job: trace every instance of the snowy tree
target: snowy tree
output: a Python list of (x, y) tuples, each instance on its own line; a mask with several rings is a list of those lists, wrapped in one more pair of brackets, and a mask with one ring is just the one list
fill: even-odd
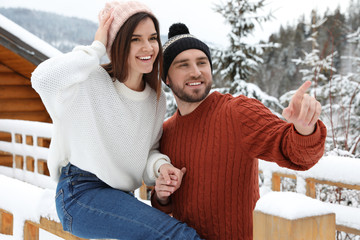
[(246, 42), (245, 40), (254, 30), (257, 24), (260, 24), (271, 19), (272, 17), (271, 13), (267, 14), (263, 16), (258, 13), (264, 6), (265, 0), (254, 1), (246, 0), (228, 0), (225, 4), (215, 6), (215, 11), (221, 14), (225, 19), (226, 23), (230, 24), (232, 29), (229, 35), (230, 46), (224, 49), (213, 49), (213, 63), (215, 71), (214, 72), (215, 76), (219, 76), (224, 81), (229, 83), (236, 82), (240, 80), (248, 80), (248, 78), (252, 73), (256, 72), (259, 66), (263, 61), (261, 56), (265, 47), (274, 47), (274, 44), (251, 44)]
[(270, 109), (275, 113), (282, 111), (283, 107), (276, 98), (270, 96), (264, 92), (256, 85), (248, 82), (251, 75), (258, 70), (259, 66), (263, 61), (262, 56), (264, 49), (270, 47), (278, 47), (273, 43), (265, 43), (250, 44), (245, 40), (254, 30), (257, 24), (260, 24), (272, 18), (271, 12), (263, 16), (258, 13), (264, 6), (265, 0), (256, 1), (244, 0), (228, 0), (224, 5), (216, 5), (215, 11), (219, 13), (224, 17), (226, 22), (233, 28), (229, 35), (230, 46), (224, 49), (212, 49), (212, 57), (214, 69), (214, 84), (218, 91), (225, 93), (229, 93), (235, 96), (242, 94), (248, 97), (257, 99)]
[[(303, 81), (309, 80), (313, 82), (313, 87), (310, 93), (316, 97), (322, 104), (322, 119), (328, 128), (327, 151), (336, 151), (339, 155), (360, 156), (360, 100), (360, 70), (359, 66), (360, 60), (360, 46), (359, 42), (360, 38), (360, 31), (354, 33), (348, 36), (348, 41), (353, 42), (355, 46), (353, 51), (349, 51), (352, 55), (346, 57), (353, 66), (354, 72), (349, 72), (344, 76), (340, 74), (335, 74), (336, 70), (333, 66), (333, 60), (337, 52), (333, 52), (327, 56), (321, 56), (317, 39), (318, 33), (318, 29), (325, 23), (326, 19), (322, 19), (313, 24), (309, 24), (312, 30), (312, 34), (307, 40), (311, 43), (313, 48), (311, 52), (304, 52), (304, 57), (292, 60), (297, 64), (302, 66)], [(287, 104), (292, 96), (292, 91), (280, 97), (281, 104)]]

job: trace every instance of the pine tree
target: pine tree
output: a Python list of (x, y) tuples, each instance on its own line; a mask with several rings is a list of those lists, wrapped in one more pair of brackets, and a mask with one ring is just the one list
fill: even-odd
[(265, 0), (260, 0), (256, 2), (245, 0), (228, 0), (224, 5), (216, 5), (215, 11), (221, 14), (225, 19), (226, 23), (230, 24), (232, 29), (229, 35), (230, 47), (223, 49), (213, 49), (213, 56), (214, 72), (215, 76), (220, 76), (226, 82), (230, 83), (242, 80), (247, 81), (252, 73), (257, 71), (258, 67), (263, 61), (261, 56), (265, 47), (274, 47), (272, 43), (266, 44), (250, 44), (245, 42), (245, 38), (249, 36), (254, 30), (257, 24), (260, 24), (271, 19), (272, 17), (271, 13), (260, 17), (258, 11), (264, 7)]
[[(262, 55), (265, 48), (278, 46), (272, 43), (264, 44), (265, 43), (251, 44), (247, 43), (244, 39), (254, 31), (257, 23), (260, 24), (273, 18), (270, 12), (267, 16), (259, 16), (258, 11), (264, 7), (265, 0), (261, 0), (256, 2), (247, 0), (228, 0), (224, 5), (216, 5), (215, 11), (219, 13), (225, 18), (226, 22), (233, 27), (229, 35), (230, 46), (224, 49), (212, 49), (212, 54), (214, 70), (214, 83), (216, 87), (222, 87), (215, 90), (224, 93), (230, 93), (235, 96), (242, 94), (248, 97), (257, 99), (270, 109), (275, 113), (281, 112), (283, 107), (276, 98), (270, 96), (264, 92), (256, 85), (249, 82), (250, 76), (258, 70), (259, 64), (263, 63)], [(216, 80), (220, 78), (222, 80), (221, 84)]]
[[(320, 46), (318, 43), (319, 30), (325, 23), (328, 19), (321, 19), (313, 24), (309, 24), (312, 30), (312, 35), (306, 40), (313, 46), (310, 52), (303, 51), (305, 57), (292, 60), (298, 65), (302, 66), (303, 81), (309, 80), (313, 82), (313, 87), (310, 94), (315, 96), (322, 104), (322, 114), (321, 118), (324, 122), (328, 129), (327, 151), (334, 151), (339, 155), (360, 156), (360, 111), (358, 106), (360, 106), (360, 69), (358, 68), (360, 61), (360, 30), (347, 36), (348, 41), (353, 43), (353, 51), (348, 51), (351, 55), (341, 59), (349, 59), (349, 63), (354, 64), (353, 72), (349, 72), (345, 75), (339, 74), (334, 66), (334, 58), (338, 52), (335, 51), (324, 57), (322, 55), (324, 51), (319, 50)], [(286, 105), (292, 95), (292, 91), (279, 98), (282, 104)]]

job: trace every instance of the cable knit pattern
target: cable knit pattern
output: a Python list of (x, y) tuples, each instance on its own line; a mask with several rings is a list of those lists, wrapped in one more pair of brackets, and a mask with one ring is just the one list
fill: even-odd
[(75, 48), (72, 52), (50, 59), (40, 64), (33, 73), (31, 79), (33, 88), (39, 93), (53, 121), (53, 132), (48, 161), (49, 170), (52, 178), (58, 180), (61, 167), (69, 162), (86, 171), (92, 172), (103, 181), (112, 187), (126, 191), (131, 191), (141, 186), (143, 180), (149, 185), (153, 185), (158, 173), (158, 167), (170, 160), (164, 155), (159, 153), (158, 149), (166, 107), (166, 100), (163, 92), (158, 103), (155, 91), (148, 84), (142, 92), (133, 91), (118, 81), (113, 82), (109, 75), (99, 64), (99, 60), (105, 53), (105, 46), (96, 40), (91, 46), (83, 46)]
[(172, 195), (171, 205), (163, 207), (153, 198), (152, 202), (153, 206), (169, 212), (172, 210), (173, 216), (195, 228), (202, 237), (209, 240), (230, 239), (252, 239), (252, 215), (253, 209), (259, 197), (258, 174), (258, 158), (275, 162), (281, 166), (299, 170), (306, 170), (313, 166), (323, 155), (326, 129), (322, 122), (318, 121), (316, 130), (311, 136), (302, 136), (297, 133), (292, 125), (278, 118), (258, 101), (244, 96), (234, 97), (214, 92), (196, 109), (188, 115), (182, 116), (177, 112), (174, 116), (164, 123), (164, 132), (161, 142), (161, 152), (169, 156), (173, 165), (179, 168), (186, 167), (187, 171), (179, 190)]

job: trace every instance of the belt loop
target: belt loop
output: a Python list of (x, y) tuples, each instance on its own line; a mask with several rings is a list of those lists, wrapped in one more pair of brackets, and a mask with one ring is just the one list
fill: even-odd
[(69, 162), (64, 168), (63, 170), (65, 175), (69, 175), (70, 171), (71, 163)]

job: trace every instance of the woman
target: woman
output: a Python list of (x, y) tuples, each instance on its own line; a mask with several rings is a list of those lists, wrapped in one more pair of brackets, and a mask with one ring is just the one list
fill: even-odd
[[(182, 179), (182, 172), (171, 165), (167, 156), (160, 154), (157, 149), (162, 130), (162, 125), (166, 109), (164, 94), (161, 90), (161, 81), (159, 75), (162, 65), (161, 45), (158, 22), (149, 9), (143, 3), (131, 2), (108, 2), (99, 15), (100, 23), (92, 45), (77, 47), (70, 53), (50, 59), (39, 65), (32, 75), (32, 86), (40, 95), (53, 121), (53, 134), (48, 161), (51, 177), (58, 181), (56, 200), (57, 211), (64, 229), (79, 237), (88, 238), (144, 239), (200, 239), (195, 231), (187, 226), (134, 198), (132, 192), (144, 182), (151, 186), (159, 175), (166, 176), (169, 182)], [(99, 65), (99, 59), (107, 52), (111, 62), (103, 67)]]

